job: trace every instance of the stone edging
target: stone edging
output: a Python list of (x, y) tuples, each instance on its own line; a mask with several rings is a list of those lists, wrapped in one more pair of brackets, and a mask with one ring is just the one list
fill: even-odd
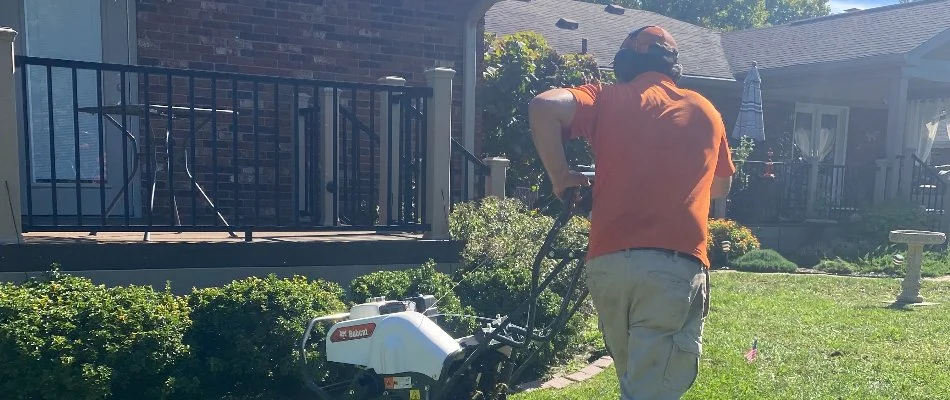
[(585, 381), (595, 376), (613, 364), (612, 358), (608, 356), (604, 356), (578, 371), (565, 375), (558, 375), (544, 382), (540, 380), (523, 384), (517, 387), (517, 391), (524, 392), (540, 389), (561, 389), (576, 383)]

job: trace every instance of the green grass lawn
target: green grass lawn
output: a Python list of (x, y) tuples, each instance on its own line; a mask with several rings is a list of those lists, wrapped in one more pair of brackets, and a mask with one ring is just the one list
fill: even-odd
[[(950, 399), (950, 282), (924, 281), (922, 292), (927, 301), (940, 301), (941, 305), (906, 309), (889, 308), (882, 301), (892, 300), (900, 290), (900, 280), (838, 277), (819, 275), (753, 274), (737, 272), (712, 273), (712, 306), (704, 337), (704, 352), (699, 379), (685, 399)], [(619, 399), (616, 375), (612, 367), (589, 381), (561, 390), (541, 390), (515, 395), (515, 400), (570, 399)], [(760, 357), (753, 363), (747, 363), (743, 357), (754, 337), (758, 338)]]

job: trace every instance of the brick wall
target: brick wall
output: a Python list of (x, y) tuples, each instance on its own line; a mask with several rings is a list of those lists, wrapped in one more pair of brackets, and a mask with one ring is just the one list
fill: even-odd
[[(384, 76), (402, 76), (409, 86), (426, 86), (424, 70), (437, 65), (456, 69), (453, 111), (453, 136), (462, 137), (462, 33), (465, 2), (413, 0), (139, 0), (137, 7), (138, 52), (140, 65), (169, 67), (320, 80), (373, 83)], [(218, 107), (228, 108), (237, 103), (239, 114), (236, 131), (229, 118), (220, 119), (216, 135), (199, 131), (193, 166), (198, 180), (207, 192), (217, 177), (217, 193), (210, 193), (232, 224), (239, 213), (243, 223), (254, 223), (259, 210), (265, 224), (280, 213), (281, 224), (287, 224), (295, 206), (292, 194), (294, 91), (315, 94), (313, 87), (278, 86), (279, 95), (275, 101), (274, 86), (266, 82), (255, 87), (249, 82), (239, 82), (239, 91), (231, 91), (232, 81), (216, 81)], [(374, 203), (377, 195), (367, 188), (379, 178), (369, 170), (378, 164), (379, 151), (364, 133), (355, 143), (352, 135), (338, 139), (351, 150), (341, 149), (341, 156), (359, 148), (360, 163), (349, 162), (349, 172), (360, 171), (359, 178), (349, 177), (350, 189), (361, 186), (361, 198)], [(369, 90), (341, 90), (339, 98), (359, 104), (354, 110), (362, 124), (380, 129), (382, 121), (370, 121)], [(184, 223), (190, 223), (192, 192), (179, 160), (174, 174)], [(190, 82), (186, 79), (174, 79), (172, 97), (175, 105), (190, 105)], [(211, 107), (211, 80), (194, 80), (196, 107)], [(167, 102), (167, 83), (158, 75), (149, 80), (150, 102)], [(155, 118), (152, 129), (154, 150), (164, 149), (164, 121)], [(168, 219), (166, 187), (160, 178), (155, 211)], [(186, 121), (176, 125), (177, 147), (185, 143), (190, 127)], [(208, 223), (214, 214), (202, 209), (200, 199), (194, 213)], [(340, 130), (352, 133), (355, 125), (342, 120)], [(253, 116), (255, 90), (259, 107)], [(318, 148), (322, 144), (307, 142)]]

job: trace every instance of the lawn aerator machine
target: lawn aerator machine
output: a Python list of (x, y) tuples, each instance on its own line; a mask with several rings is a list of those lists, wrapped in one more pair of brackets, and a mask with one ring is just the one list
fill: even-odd
[[(380, 297), (367, 299), (365, 303), (355, 305), (346, 313), (313, 318), (309, 323), (300, 344), (305, 384), (322, 400), (505, 400), (531, 357), (517, 365), (516, 353), (528, 351), (533, 346), (551, 341), (565, 326), (587, 298), (588, 291), (581, 281), (587, 249), (555, 248), (555, 239), (560, 231), (574, 215), (589, 215), (592, 205), (592, 187), (572, 188), (565, 198), (570, 199), (560, 211), (533, 262), (529, 297), (504, 316), (474, 317), (485, 324), (468, 336), (455, 339), (441, 327), (437, 302), (433, 295), (421, 294), (399, 300), (390, 300)], [(343, 381), (320, 386), (307, 371), (306, 360), (307, 344), (316, 324), (333, 322), (324, 338), (327, 365), (341, 364), (354, 372), (353, 376)], [(550, 323), (542, 327), (535, 326), (539, 297), (563, 273), (567, 280), (558, 282), (567, 289), (556, 316)], [(543, 278), (542, 263), (546, 258), (559, 261)], [(581, 166), (577, 169), (588, 176), (593, 184), (594, 175), (593, 166)]]

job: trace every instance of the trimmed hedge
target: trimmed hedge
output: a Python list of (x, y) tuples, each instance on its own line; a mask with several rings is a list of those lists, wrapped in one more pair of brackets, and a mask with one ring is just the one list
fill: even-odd
[[(346, 300), (351, 304), (362, 303), (371, 297), (384, 296), (388, 299), (396, 300), (419, 294), (430, 294), (435, 296), (440, 313), (463, 315), (469, 315), (473, 313), (471, 307), (463, 307), (458, 297), (453, 290), (455, 285), (450, 275), (436, 271), (434, 262), (430, 261), (420, 267), (407, 270), (393, 271), (380, 271), (361, 276), (353, 280), (350, 285)], [(472, 335), (478, 323), (471, 318), (455, 316), (441, 317), (441, 327), (455, 337)]]
[[(504, 315), (528, 298), (528, 290), (530, 285), (531, 271), (527, 269), (511, 268), (494, 270), (476, 270), (469, 274), (466, 280), (462, 282), (458, 290), (462, 301), (471, 306), (477, 315), (493, 317), (497, 315)], [(551, 368), (559, 365), (581, 352), (584, 341), (583, 333), (587, 323), (591, 306), (588, 306), (588, 312), (580, 311), (566, 324), (565, 329), (544, 346), (533, 345), (539, 350), (529, 359), (532, 354), (522, 351), (517, 353), (515, 360), (520, 365), (527, 360), (527, 365), (522, 379), (536, 378), (541, 376)], [(536, 328), (541, 328), (551, 323), (555, 317), (563, 297), (550, 289), (545, 289), (539, 299), (536, 320)], [(513, 316), (515, 324), (524, 326), (525, 316)]]
[[(490, 197), (477, 202), (460, 204), (451, 212), (450, 233), (454, 239), (467, 242), (462, 253), (464, 267), (454, 278), (462, 283), (455, 290), (462, 303), (471, 307), (477, 315), (487, 317), (506, 314), (528, 297), (532, 265), (544, 239), (555, 219), (528, 208), (518, 200)], [(524, 373), (524, 378), (540, 376), (555, 366), (582, 352), (584, 340), (583, 333), (593, 313), (593, 307), (588, 297), (587, 303), (567, 324), (564, 330), (532, 357)], [(573, 296), (567, 292), (568, 274), (562, 274), (541, 294), (536, 322), (539, 328), (553, 321), (564, 296)], [(586, 244), (589, 221), (575, 216), (561, 231), (555, 242), (555, 248), (583, 249)], [(557, 265), (555, 260), (545, 260), (542, 265), (542, 276)], [(525, 319), (516, 315), (514, 323), (521, 325)], [(520, 353), (517, 360), (523, 362), (528, 354)]]
[(132, 286), (107, 288), (80, 277), (62, 275), (54, 271), (17, 285), (6, 283), (0, 284), (0, 390), (7, 399), (163, 399), (175, 390), (176, 383), (173, 377), (180, 361), (187, 356), (188, 350), (181, 338), (190, 327), (189, 310), (185, 301), (167, 292), (159, 292), (147, 287)]
[(816, 270), (832, 274), (845, 275), (853, 274), (857, 269), (855, 265), (845, 260), (838, 258), (834, 259), (828, 259), (820, 261), (815, 267)]
[[(295, 399), (309, 394), (300, 377), (299, 342), (311, 318), (344, 311), (343, 290), (339, 285), (321, 280), (311, 280), (298, 276), (282, 280), (271, 275), (264, 279), (253, 277), (233, 282), (225, 286), (197, 290), (188, 298), (192, 313), (193, 326), (183, 340), (193, 349), (187, 376), (181, 376), (181, 381), (191, 378), (186, 398), (250, 398), (264, 396), (269, 399)], [(332, 382), (345, 373), (340, 367), (329, 367), (325, 362), (322, 339), (329, 328), (329, 322), (315, 329), (307, 351), (309, 369), (319, 381)]]
[(792, 273), (797, 271), (797, 265), (785, 258), (777, 252), (771, 249), (762, 249), (758, 250), (754, 250), (737, 259), (733, 264), (734, 269), (739, 271), (771, 273), (775, 272)]

